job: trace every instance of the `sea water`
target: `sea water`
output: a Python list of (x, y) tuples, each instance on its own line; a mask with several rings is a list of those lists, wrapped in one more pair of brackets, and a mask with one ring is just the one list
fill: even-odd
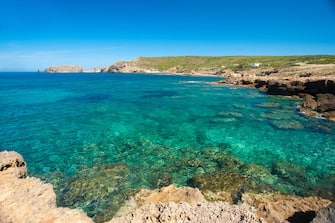
[[(157, 188), (172, 183), (179, 186), (188, 185), (189, 179), (195, 176), (219, 171), (223, 168), (212, 160), (220, 156), (238, 160), (239, 165), (255, 165), (269, 172), (268, 178), (255, 177), (261, 183), (265, 183), (284, 193), (303, 195), (319, 195), (317, 191), (322, 190), (331, 195), (335, 194), (335, 123), (320, 119), (306, 117), (298, 112), (297, 106), (300, 101), (289, 98), (269, 96), (259, 90), (228, 86), (216, 86), (209, 83), (220, 78), (162, 75), (124, 74), (58, 74), (36, 73), (0, 73), (0, 150), (14, 150), (23, 155), (28, 165), (29, 175), (39, 177), (55, 186), (59, 205), (80, 208), (95, 218), (97, 213), (106, 213), (108, 208), (116, 211), (121, 203), (128, 199), (132, 191), (142, 188)], [(239, 173), (244, 174), (243, 168), (238, 168)], [(85, 190), (95, 190), (94, 194)]]

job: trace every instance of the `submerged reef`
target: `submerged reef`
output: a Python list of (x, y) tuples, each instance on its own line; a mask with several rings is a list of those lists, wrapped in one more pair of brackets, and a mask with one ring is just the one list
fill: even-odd
[[(241, 175), (235, 172), (229, 172), (213, 173), (192, 178), (190, 182), (201, 189), (207, 188), (219, 195), (212, 202), (208, 201), (199, 189), (188, 187), (178, 188), (173, 185), (154, 190), (144, 189), (129, 194), (122, 204), (115, 209), (113, 214), (95, 218), (95, 222), (105, 222), (107, 217), (113, 218), (107, 223), (128, 222), (189, 222), (193, 223), (198, 222), (244, 222), (249, 223), (264, 222), (302, 222), (329, 223), (334, 221), (335, 215), (335, 207), (332, 201), (316, 197), (300, 197), (292, 195), (287, 195), (260, 187), (255, 187), (252, 182), (260, 167), (252, 165), (241, 165), (250, 175)], [(43, 183), (39, 178), (27, 177), (26, 164), (21, 155), (15, 152), (2, 151), (0, 155), (0, 187), (1, 191), (0, 200), (0, 222), (28, 222), (94, 222), (81, 211), (67, 208), (56, 207), (56, 197), (51, 184)], [(68, 182), (68, 187), (64, 192), (63, 202), (75, 203), (83, 197), (90, 197), (90, 199), (105, 199), (106, 204), (118, 196), (118, 187), (122, 185), (123, 177), (128, 175), (128, 167), (123, 164), (108, 164), (97, 167), (78, 169), (78, 175)], [(285, 178), (291, 172), (282, 170), (286, 168), (284, 163), (274, 164), (273, 171), (277, 171), (279, 175)], [(231, 204), (217, 200), (220, 194), (234, 194), (230, 202), (237, 204)], [(222, 159), (225, 169), (234, 162), (227, 162)], [(210, 175), (214, 179), (213, 184), (206, 183)], [(103, 213), (109, 211), (102, 209), (95, 211)], [(265, 169), (260, 176), (268, 173)], [(96, 205), (94, 209), (100, 209)], [(289, 170), (293, 168), (288, 165)]]

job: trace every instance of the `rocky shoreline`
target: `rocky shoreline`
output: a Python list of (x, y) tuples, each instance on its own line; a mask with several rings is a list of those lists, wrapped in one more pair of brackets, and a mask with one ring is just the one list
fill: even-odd
[(315, 64), (297, 63), (293, 65), (279, 68), (272, 67), (270, 68), (264, 68), (260, 67), (238, 71), (224, 68), (201, 68), (186, 71), (180, 66), (175, 66), (164, 70), (156, 68), (151, 65), (144, 66), (141, 62), (141, 58), (130, 61), (124, 61), (118, 62), (108, 67), (102, 68), (95, 68), (92, 70), (85, 70), (80, 67), (71, 65), (67, 66), (53, 66), (46, 69), (45, 72), (52, 73), (66, 73), (71, 72), (80, 73), (84, 72), (134, 73), (139, 73), (152, 74), (156, 73), (165, 74), (195, 76), (211, 76), (224, 78), (224, 80), (211, 84), (218, 85), (227, 84), (232, 85), (256, 88), (265, 91), (268, 95), (287, 96), (294, 97), (302, 99), (299, 110), (304, 115), (335, 121), (335, 64)]
[(269, 95), (284, 96), (288, 96), (302, 99), (299, 110), (305, 115), (320, 118), (324, 118), (331, 121), (335, 121), (335, 65), (314, 65), (300, 64), (296, 67), (290, 67), (279, 69), (255, 69), (250, 71), (236, 72), (225, 72), (221, 74), (225, 79), (221, 81), (212, 83), (212, 84), (217, 85), (226, 84), (260, 89)]
[[(329, 200), (316, 197), (301, 197), (271, 192), (257, 193), (242, 193), (241, 200), (238, 204), (231, 204), (218, 200), (210, 202), (205, 197), (199, 189), (189, 187), (177, 188), (172, 185), (160, 189), (152, 190), (142, 189), (119, 209), (119, 211), (115, 217), (107, 222), (110, 223), (127, 222), (131, 223), (146, 222), (156, 223), (161, 222), (235, 222), (245, 223), (286, 222), (302, 222), (329, 223), (335, 221), (335, 203)], [(40, 179), (27, 176), (27, 165), (20, 154), (15, 152), (1, 151), (0, 156), (0, 222), (28, 222), (80, 222), (84, 223), (94, 222), (83, 211), (56, 206), (56, 196), (51, 184), (43, 183)], [(224, 195), (225, 191), (218, 192)]]

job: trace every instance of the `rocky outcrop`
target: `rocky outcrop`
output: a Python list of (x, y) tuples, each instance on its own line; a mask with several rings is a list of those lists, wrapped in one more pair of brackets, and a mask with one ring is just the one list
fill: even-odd
[(331, 201), (315, 197), (307, 197), (303, 198), (296, 196), (271, 192), (263, 193), (250, 193), (246, 192), (241, 194), (241, 200), (239, 204), (233, 205), (226, 202), (219, 201), (211, 202), (206, 201), (199, 190), (187, 187), (185, 188), (177, 188), (173, 186), (170, 186), (157, 190), (152, 191), (148, 190), (142, 190), (132, 200), (127, 203), (127, 207), (121, 208), (119, 215), (107, 223), (140, 222), (148, 222), (152, 223), (161, 222), (247, 222), (260, 222), (264, 223), (269, 222), (323, 222), (319, 219), (334, 219), (334, 208)]
[(316, 80), (312, 79), (304, 78), (292, 79), (277, 79), (273, 77), (261, 77), (248, 77), (234, 78), (223, 80), (216, 84), (229, 84), (243, 86), (252, 88), (256, 88), (264, 91), (270, 95), (301, 97), (303, 100), (301, 104), (300, 112), (308, 116), (321, 117), (325, 118), (329, 120), (335, 121), (335, 80), (325, 79)]
[(318, 94), (335, 94), (335, 82), (332, 80), (278, 80), (269, 80), (267, 84), (267, 93), (271, 95), (282, 95), (289, 96), (303, 94), (317, 95)]
[(334, 223), (335, 221), (335, 203), (333, 203), (327, 207), (319, 209), (316, 213), (316, 217), (313, 219), (313, 223)]
[(81, 73), (85, 70), (83, 68), (78, 66), (72, 65), (61, 65), (57, 66), (52, 66), (45, 69), (45, 72), (50, 73)]
[(328, 200), (315, 197), (309, 197), (303, 198), (295, 196), (278, 194), (271, 193), (265, 194), (258, 194), (246, 193), (242, 195), (242, 200), (245, 205), (249, 205), (254, 210), (258, 217), (265, 220), (265, 222), (311, 222), (316, 216), (316, 212), (328, 207), (332, 202)]
[(335, 95), (333, 94), (325, 93), (327, 94), (318, 94), (314, 96), (310, 95), (305, 95), (301, 104), (303, 108), (300, 108), (300, 112), (301, 112), (309, 116), (320, 117), (324, 117), (332, 121), (335, 121)]
[(172, 185), (156, 190), (151, 190), (143, 189), (135, 195), (128, 205), (122, 208), (118, 215), (121, 217), (116, 217), (107, 223), (142, 222), (148, 222), (152, 223), (165, 222), (195, 222), (249, 222), (260, 222), (256, 216), (246, 208), (238, 205), (232, 205), (222, 202), (214, 202), (214, 203), (206, 201), (203, 195), (198, 189), (189, 187), (177, 188), (173, 185)]
[(51, 184), (46, 184), (34, 177), (27, 177), (27, 172), (26, 165), (21, 155), (15, 152), (2, 151), (0, 154), (0, 222), (5, 223), (17, 222), (18, 223), (23, 222), (27, 223), (46, 222), (57, 222), (62, 223), (71, 222), (92, 223), (93, 221), (82, 212), (78, 210), (74, 210), (66, 208), (57, 208), (56, 203), (56, 197)]
[(27, 175), (27, 167), (25, 162), (22, 156), (16, 152), (12, 152), (4, 151), (0, 153), (0, 173), (2, 177), (8, 177), (25, 178)]
[(159, 73), (160, 71), (156, 69), (150, 68), (146, 68), (140, 67), (136, 64), (136, 60), (133, 61), (125, 62), (124, 61), (118, 62), (107, 68), (107, 72), (116, 73)]
[[(313, 197), (307, 197), (303, 198), (290, 195), (285, 195), (273, 192), (264, 192), (264, 188), (259, 188), (259, 192), (252, 186), (247, 189), (251, 181), (246, 177), (228, 174), (219, 175), (222, 183), (218, 185), (214, 179), (214, 185), (206, 184), (206, 178), (202, 176), (192, 180), (204, 188), (212, 187), (212, 191), (218, 190), (212, 202), (207, 201), (199, 189), (190, 187), (178, 188), (172, 185), (155, 190), (143, 189), (126, 202), (116, 215), (109, 223), (122, 223), (127, 222), (131, 223), (144, 222), (150, 223), (167, 222), (233, 222), (247, 223), (286, 222), (308, 222), (323, 223), (334, 222), (335, 214), (334, 204), (329, 200)], [(27, 177), (27, 167), (21, 155), (15, 152), (2, 151), (0, 155), (0, 222), (6, 223), (17, 222), (56, 222), (63, 223), (70, 222), (93, 223), (92, 219), (81, 211), (67, 208), (56, 208), (56, 197), (51, 184), (43, 183), (39, 178)], [(116, 176), (127, 169), (125, 165), (103, 166), (100, 171), (108, 172), (106, 177)], [(232, 184), (237, 188), (246, 188), (237, 192), (238, 198), (238, 204), (233, 205), (223, 201), (219, 198), (236, 191), (227, 184)], [(286, 164), (277, 163), (273, 166), (273, 170), (285, 179), (293, 167)], [(245, 165), (249, 176), (264, 175), (264, 170)], [(102, 194), (107, 188), (101, 188), (97, 185)], [(91, 196), (88, 190), (83, 196)], [(223, 189), (229, 192), (218, 191)], [(94, 183), (99, 182), (98, 178)], [(97, 194), (92, 196), (101, 196)]]
[(231, 205), (222, 202), (210, 203), (209, 202), (201, 203), (194, 207), (191, 206), (187, 203), (182, 202), (182, 203), (153, 204), (149, 204), (144, 206), (125, 216), (115, 218), (106, 223), (135, 223), (139, 222), (152, 223), (196, 223), (200, 222), (205, 223), (220, 223), (224, 222), (235, 223), (260, 223), (261, 221), (251, 212), (244, 208), (240, 206), (235, 205)]

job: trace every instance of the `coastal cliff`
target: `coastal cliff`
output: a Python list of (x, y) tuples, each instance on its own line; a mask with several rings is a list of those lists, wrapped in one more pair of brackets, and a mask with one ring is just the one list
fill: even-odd
[(299, 111), (308, 116), (325, 118), (332, 121), (335, 121), (335, 64), (318, 65), (312, 64), (302, 64), (301, 63), (293, 67), (287, 67), (279, 69), (255, 69), (251, 71), (229, 72), (224, 75), (225, 79), (213, 84), (227, 84), (255, 88), (262, 90), (270, 95), (285, 96), (291, 96), (303, 99), (301, 100)]
[[(316, 197), (309, 197), (303, 198), (295, 196), (270, 192), (258, 194), (252, 193), (242, 193), (240, 204), (230, 204), (221, 200), (227, 192), (221, 191), (217, 193), (217, 201), (211, 202), (207, 201), (205, 197), (199, 189), (190, 187), (178, 188), (171, 185), (169, 186), (154, 190), (143, 189), (129, 200), (123, 207), (120, 207), (118, 214), (106, 223), (117, 223), (130, 222), (128, 223), (147, 222), (155, 223), (162, 222), (168, 223), (175, 222), (188, 222), (192, 223), (201, 222), (207, 223), (211, 222), (254, 223), (279, 222), (303, 222), (326, 223), (334, 222), (335, 218), (335, 206), (332, 201)], [(24, 222), (28, 223), (33, 222), (72, 222), (91, 223), (94, 221), (80, 210), (56, 207), (56, 197), (51, 184), (43, 183), (40, 179), (27, 176), (27, 165), (22, 156), (15, 152), (2, 151), (0, 154), (0, 222), (6, 223), (13, 222)]]

